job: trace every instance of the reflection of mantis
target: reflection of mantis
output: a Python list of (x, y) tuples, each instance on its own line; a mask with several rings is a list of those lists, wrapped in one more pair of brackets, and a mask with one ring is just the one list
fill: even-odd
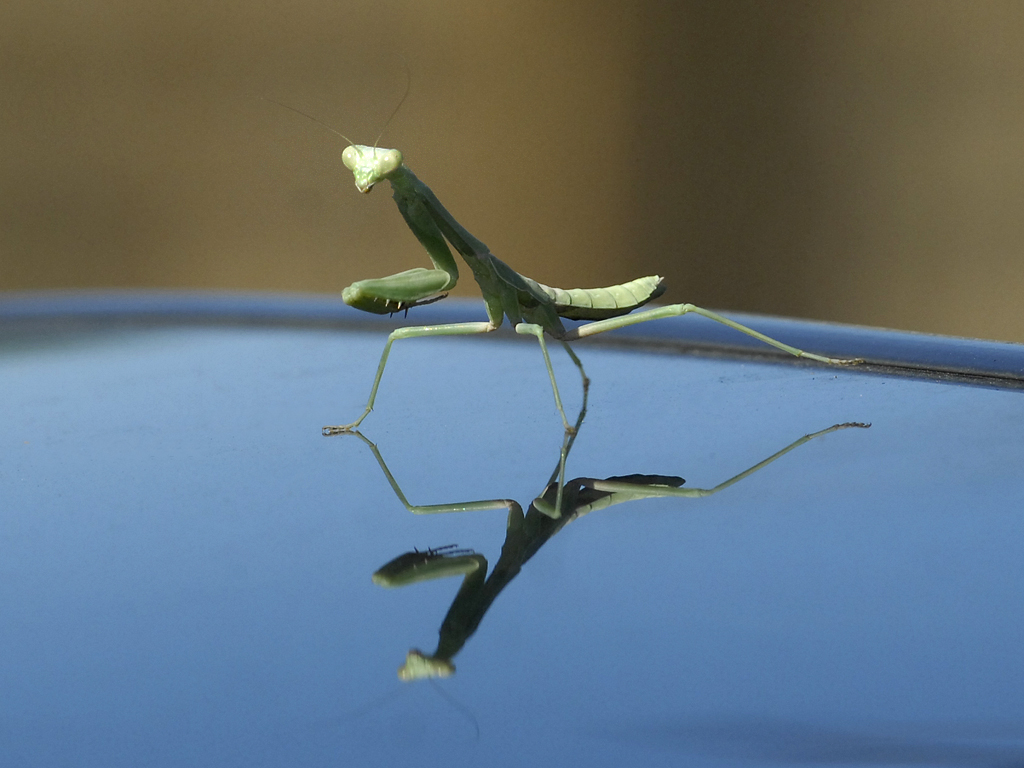
[(837, 425), (802, 437), (759, 463), (709, 489), (683, 489), (681, 477), (637, 474), (599, 479), (582, 477), (563, 482), (566, 459), (585, 413), (585, 402), (574, 428), (565, 434), (559, 462), (542, 494), (533, 500), (525, 515), (515, 500), (501, 499), (465, 503), (418, 506), (410, 504), (388, 468), (376, 446), (359, 432), (353, 432), (370, 447), (398, 498), (409, 511), (417, 514), (508, 509), (506, 538), (498, 561), (488, 577), (486, 558), (472, 550), (456, 549), (455, 545), (400, 555), (380, 568), (373, 576), (374, 582), (383, 586), (396, 587), (447, 576), (464, 575), (463, 582), (441, 626), (437, 651), (428, 655), (416, 649), (410, 650), (398, 674), (402, 680), (450, 676), (455, 670), (452, 659), (476, 630), (493, 601), (520, 571), (522, 565), (568, 523), (589, 513), (625, 502), (647, 498), (675, 497), (698, 498), (714, 494), (740, 481), (811, 439), (848, 427), (867, 428), (868, 424), (851, 422)]
[[(442, 299), (456, 284), (459, 271), (448, 242), (461, 254), (472, 270), (485, 302), (488, 321), (407, 327), (396, 330), (388, 336), (364, 414), (349, 425), (323, 427), (325, 436), (354, 430), (372, 410), (392, 343), (397, 339), (430, 336), (479, 334), (496, 330), (506, 315), (518, 334), (535, 335), (541, 347), (557, 406), (567, 431), (571, 429), (565, 414), (544, 337), (545, 333), (562, 342), (587, 385), (583, 366), (566, 342), (641, 322), (690, 313), (699, 314), (794, 355), (829, 364), (850, 364), (862, 361), (824, 357), (799, 350), (693, 304), (675, 304), (625, 316), (664, 293), (663, 279), (653, 275), (608, 288), (564, 290), (548, 287), (519, 274), (490, 253), (489, 248), (463, 228), (442, 205), (432, 191), (405, 166), (400, 151), (352, 144), (343, 151), (343, 163), (354, 173), (356, 188), (367, 194), (380, 180), (390, 181), (399, 211), (432, 260), (435, 269), (416, 268), (383, 278), (358, 281), (343, 290), (343, 301), (356, 308), (379, 314), (394, 313)], [(561, 318), (592, 321), (568, 331), (562, 325)]]

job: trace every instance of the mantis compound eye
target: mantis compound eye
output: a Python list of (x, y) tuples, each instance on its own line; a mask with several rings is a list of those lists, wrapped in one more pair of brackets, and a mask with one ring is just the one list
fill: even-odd
[(342, 162), (350, 171), (354, 170), (358, 164), (360, 156), (358, 149), (354, 145), (350, 145), (342, 152)]
[(379, 175), (384, 176), (391, 173), (397, 169), (402, 165), (403, 159), (402, 153), (396, 149), (391, 149), (385, 151), (378, 161)]

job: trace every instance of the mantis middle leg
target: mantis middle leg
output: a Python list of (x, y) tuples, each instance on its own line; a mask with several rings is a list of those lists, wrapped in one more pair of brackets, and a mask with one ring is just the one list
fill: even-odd
[(359, 431), (353, 431), (352, 434), (359, 438), (369, 447), (378, 463), (393, 491), (405, 508), (413, 514), (429, 514), (459, 512), (486, 511), (498, 509), (504, 509), (510, 512), (517, 509), (521, 512), (521, 508), (515, 500), (499, 499), (431, 505), (415, 505), (411, 504), (385, 462), (377, 446)]
[[(515, 326), (516, 333), (535, 336), (539, 342), (549, 376), (557, 408), (561, 416), (566, 433), (574, 434), (577, 427), (571, 426), (565, 414), (555, 376), (544, 336), (544, 328), (538, 324), (520, 323)], [(590, 381), (585, 372), (582, 363), (567, 343), (562, 341), (564, 348), (578, 369), (582, 379), (584, 402), (584, 411)]]
[(322, 427), (322, 435), (327, 436), (351, 432), (359, 425), (372, 410), (389, 354), (392, 343), (398, 339), (434, 336), (469, 335), (491, 332), (498, 326), (489, 322), (472, 322), (468, 323), (447, 324), (432, 326), (415, 326), (396, 329), (389, 335), (382, 354), (365, 411), (356, 421), (346, 425), (326, 426)]
[[(435, 336), (471, 335), (492, 332), (499, 326), (490, 322), (475, 322), (430, 326), (415, 326), (397, 329), (389, 335), (381, 357), (366, 408), (361, 416), (352, 423), (344, 425), (331, 425), (322, 427), (322, 435), (327, 436), (353, 432), (373, 409), (374, 403), (393, 342), (398, 339)], [(516, 326), (516, 331), (521, 334), (534, 335), (539, 342), (551, 383), (556, 404), (567, 433), (573, 433), (576, 429), (570, 425), (564, 410), (546, 343), (543, 329), (540, 325), (521, 323)], [(580, 372), (585, 398), (590, 383), (581, 362), (567, 343), (562, 343), (573, 362)]]

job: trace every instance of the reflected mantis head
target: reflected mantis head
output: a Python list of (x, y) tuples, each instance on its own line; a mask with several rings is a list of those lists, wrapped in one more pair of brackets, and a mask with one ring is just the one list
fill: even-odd
[(431, 678), (442, 678), (451, 676), (455, 671), (455, 666), (451, 661), (433, 656), (427, 655), (417, 649), (412, 649), (408, 652), (405, 662), (398, 670), (398, 677), (403, 681), (410, 681)]

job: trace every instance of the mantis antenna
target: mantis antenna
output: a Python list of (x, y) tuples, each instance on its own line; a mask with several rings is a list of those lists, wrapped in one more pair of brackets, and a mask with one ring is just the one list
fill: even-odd
[(352, 140), (326, 123), (304, 112), (289, 105), (265, 96), (261, 96), (260, 98), (267, 101), (289, 110), (306, 118), (320, 125), (329, 131), (342, 138), (350, 144), (353, 144)]
[[(399, 54), (405, 68), (406, 76), (406, 86), (403, 95), (394, 109), (385, 122), (374, 142), (373, 149), (376, 149), (383, 134), (403, 105), (411, 91), (411, 73), (408, 63), (404, 57)], [(289, 105), (265, 96), (260, 96), (263, 100), (273, 103), (302, 116), (320, 125), (332, 133), (342, 138), (350, 145), (356, 144), (342, 133), (317, 118)]]
[(402, 61), (406, 72), (406, 87), (402, 97), (394, 109), (385, 122), (380, 132), (376, 138), (373, 147), (375, 150), (383, 134), (403, 105), (409, 94), (411, 89), (411, 71), (407, 61), (403, 55), (397, 54)]

